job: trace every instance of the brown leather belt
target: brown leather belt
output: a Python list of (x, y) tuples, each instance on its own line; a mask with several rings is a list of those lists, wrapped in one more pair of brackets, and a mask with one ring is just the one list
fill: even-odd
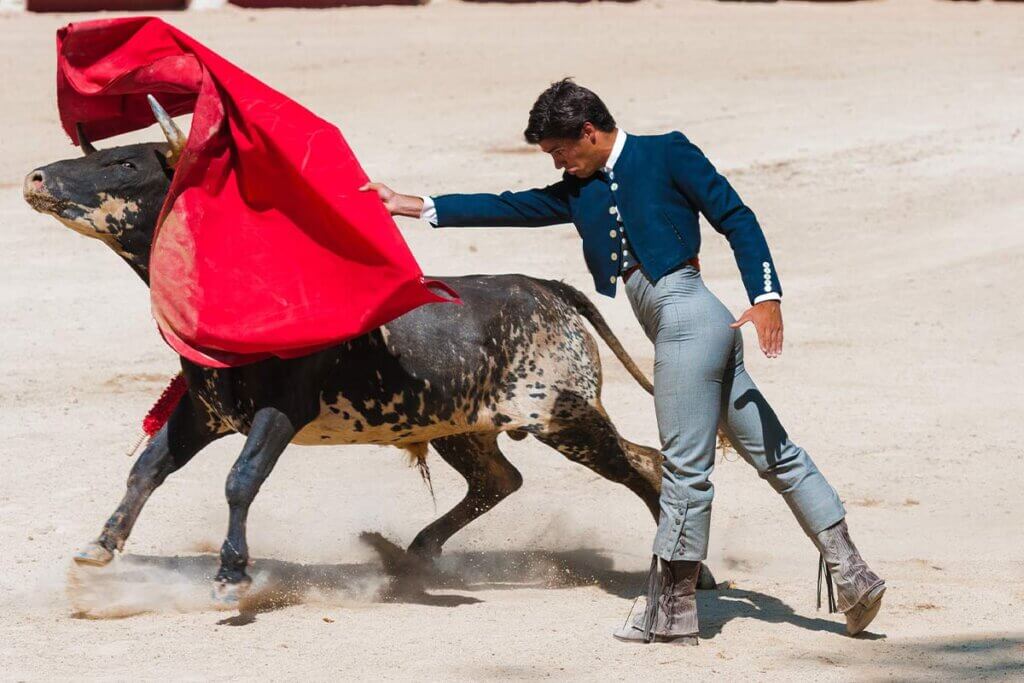
[[(623, 282), (627, 281), (633, 273), (639, 269), (639, 264), (634, 264), (624, 271), (622, 275)], [(678, 267), (683, 267), (688, 265), (694, 267), (699, 273), (700, 269), (699, 257), (693, 257), (682, 264)]]

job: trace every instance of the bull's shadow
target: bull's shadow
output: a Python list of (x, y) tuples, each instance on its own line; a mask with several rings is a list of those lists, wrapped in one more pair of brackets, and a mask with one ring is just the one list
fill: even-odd
[[(333, 564), (303, 564), (271, 559), (255, 559), (251, 568), (254, 586), (235, 614), (217, 622), (222, 625), (244, 625), (254, 622), (259, 614), (314, 600), (344, 605), (377, 602), (408, 603), (450, 608), (482, 602), (467, 593), (478, 591), (595, 586), (610, 594), (628, 600), (641, 593), (647, 572), (615, 570), (613, 558), (601, 550), (585, 548), (564, 551), (518, 550), (445, 553), (431, 566), (425, 565), (379, 534), (369, 532), (361, 537), (379, 556), (380, 562)], [(124, 555), (113, 567), (77, 571), (71, 586), (72, 601), (80, 618), (124, 617), (151, 611), (212, 609), (208, 593), (220, 564), (218, 556), (208, 554), (187, 556)], [(787, 604), (771, 595), (721, 586), (716, 590), (698, 592), (701, 617), (701, 638), (715, 638), (732, 619), (750, 618), (773, 623), (786, 623), (809, 630), (841, 634), (845, 631), (840, 618), (814, 618), (798, 614)], [(191, 595), (184, 606), (180, 604), (183, 592)], [(143, 600), (132, 597), (141, 592), (149, 593)]]

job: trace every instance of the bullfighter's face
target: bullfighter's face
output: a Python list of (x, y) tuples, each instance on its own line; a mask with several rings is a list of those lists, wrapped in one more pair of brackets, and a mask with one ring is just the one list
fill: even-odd
[(598, 131), (589, 121), (584, 125), (580, 138), (546, 138), (539, 141), (540, 149), (552, 157), (555, 168), (579, 178), (587, 178), (599, 171), (607, 160), (610, 146), (604, 138), (610, 134)]
[(171, 171), (167, 161), (167, 144), (146, 143), (88, 152), (85, 156), (55, 162), (34, 170), (26, 177), (23, 190), (25, 199), (35, 210), (52, 216), (79, 234), (101, 240), (121, 255), (139, 265), (148, 260), (148, 248), (156, 220), (170, 184)]

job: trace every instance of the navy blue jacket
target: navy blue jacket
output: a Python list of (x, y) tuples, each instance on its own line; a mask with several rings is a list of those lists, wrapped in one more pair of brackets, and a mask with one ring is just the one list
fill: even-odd
[(600, 172), (584, 180), (565, 173), (561, 181), (543, 188), (496, 194), (451, 194), (434, 197), (438, 227), (459, 226), (508, 226), (531, 227), (573, 222), (582, 239), (585, 260), (599, 293), (614, 297), (621, 260), (621, 239), (617, 234), (616, 209), (622, 219), (630, 244), (645, 273), (654, 281), (697, 255), (701, 246), (697, 212), (702, 213), (716, 230), (726, 236), (732, 248), (750, 301), (763, 294), (782, 291), (764, 235), (753, 213), (702, 152), (679, 131), (657, 136), (628, 136), (612, 171), (613, 179)]

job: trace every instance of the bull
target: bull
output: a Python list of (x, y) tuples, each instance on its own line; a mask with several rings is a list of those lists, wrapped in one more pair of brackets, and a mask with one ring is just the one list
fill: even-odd
[[(295, 359), (268, 359), (238, 368), (211, 369), (180, 359), (188, 390), (160, 431), (152, 438), (130, 470), (125, 495), (96, 538), (73, 557), (81, 565), (104, 566), (122, 549), (148, 498), (169, 475), (185, 466), (203, 447), (228, 434), (239, 433), (248, 437), (225, 482), (230, 521), (214, 583), (214, 595), (225, 604), (237, 603), (250, 585), (245, 519), (258, 491), (289, 443), (305, 445), (375, 444), (402, 447), (422, 462), (429, 445), (468, 482), (465, 498), (418, 533), (407, 552), (428, 563), (454, 534), (522, 486), (522, 476), (500, 451), (498, 437), (502, 432), (517, 440), (531, 436), (570, 459), (635, 492), (657, 520), (662, 456), (658, 450), (630, 442), (620, 435), (601, 404), (601, 367), (597, 344), (584, 325), (587, 320), (634, 378), (650, 393), (652, 387), (587, 297), (564, 283), (518, 275), (447, 277), (465, 304), (422, 306), (369, 333)], [(148, 285), (150, 245), (185, 137), (154, 98), (149, 100), (168, 142), (134, 144), (97, 151), (78, 129), (83, 156), (36, 168), (25, 178), (24, 197), (35, 210), (54, 217), (68, 228), (109, 245)], [(714, 580), (706, 570), (701, 585), (713, 588)]]

